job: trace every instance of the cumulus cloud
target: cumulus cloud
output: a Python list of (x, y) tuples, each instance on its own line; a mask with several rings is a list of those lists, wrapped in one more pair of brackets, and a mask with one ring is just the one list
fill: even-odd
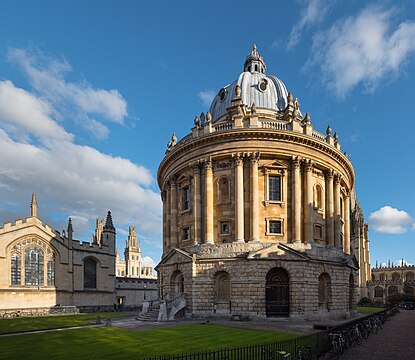
[(151, 257), (147, 256), (146, 256), (142, 258), (142, 263), (144, 267), (150, 267), (154, 268), (157, 264), (155, 262)]
[(414, 221), (408, 213), (402, 210), (395, 209), (389, 206), (385, 206), (370, 214), (369, 219), (369, 224), (375, 231), (380, 233), (399, 234), (404, 233), (413, 225)]
[[(306, 28), (316, 24), (322, 22), (330, 9), (336, 1), (332, 0), (311, 0), (307, 1), (301, 0), (300, 3), (305, 7), (301, 12), (299, 21), (293, 25), (288, 41), (287, 45), (287, 49), (290, 50), (294, 48), (298, 44), (300, 40), (302, 31)], [(273, 47), (278, 43), (274, 42)]]
[(198, 96), (202, 102), (202, 103), (205, 107), (209, 108), (216, 94), (216, 92), (212, 90), (206, 90), (204, 91), (200, 91), (198, 94)]
[(70, 64), (64, 59), (58, 59), (46, 56), (39, 50), (27, 50), (23, 49), (11, 48), (8, 52), (8, 57), (9, 61), (18, 65), (26, 74), (35, 92), (43, 99), (47, 100), (54, 109), (56, 113), (62, 117), (75, 120), (98, 139), (102, 139), (108, 137), (108, 130), (102, 122), (107, 121), (122, 124), (125, 118), (128, 114), (127, 109), (127, 103), (118, 90), (114, 90), (97, 89), (84, 79), (78, 82), (70, 82), (65, 79), (72, 70)]
[(400, 259), (393, 262), (395, 266), (409, 266), (414, 265), (410, 263), (404, 259)]
[(320, 75), (328, 88), (333, 91), (338, 98), (343, 98), (355, 87), (360, 84), (369, 92), (374, 91), (380, 82), (386, 78), (398, 76), (408, 58), (415, 52), (415, 21), (395, 22), (395, 11), (377, 6), (368, 6), (355, 15), (347, 17), (338, 21), (328, 30), (317, 33), (313, 40), (311, 60), (305, 65), (305, 69), (316, 66), (320, 71)]

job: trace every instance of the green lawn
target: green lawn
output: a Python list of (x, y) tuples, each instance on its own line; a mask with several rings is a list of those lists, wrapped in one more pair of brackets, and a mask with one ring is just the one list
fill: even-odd
[(131, 316), (137, 315), (137, 313), (109, 312), (111, 313), (90, 313), (67, 315), (57, 315), (34, 317), (24, 317), (14, 318), (0, 319), (0, 334), (36, 330), (41, 330), (76, 326), (88, 325), (99, 316), (103, 319)]
[(56, 359), (65, 360), (86, 359), (90, 360), (97, 359), (109, 359), (113, 360), (126, 359), (139, 359), (145, 357), (164, 355), (186, 352), (193, 352), (224, 347), (229, 347), (280, 340), (291, 339), (299, 335), (267, 331), (246, 329), (210, 324), (194, 324), (160, 328), (152, 330), (138, 331), (131, 331), (110, 327), (104, 327), (90, 328), (6, 337), (0, 337), (0, 359), (29, 359), (33, 360), (40, 359)]
[(367, 307), (357, 307), (358, 313), (365, 314), (370, 314), (378, 312), (385, 310), (386, 309), (381, 308)]

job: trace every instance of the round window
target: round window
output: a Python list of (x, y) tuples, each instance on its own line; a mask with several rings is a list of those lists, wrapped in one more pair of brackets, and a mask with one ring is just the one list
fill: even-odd
[(265, 79), (261, 79), (258, 84), (258, 86), (259, 90), (263, 92), (266, 91), (268, 85), (268, 81)]
[(219, 93), (219, 97), (221, 102), (223, 102), (226, 98), (227, 94), (227, 90), (224, 88), (222, 88)]

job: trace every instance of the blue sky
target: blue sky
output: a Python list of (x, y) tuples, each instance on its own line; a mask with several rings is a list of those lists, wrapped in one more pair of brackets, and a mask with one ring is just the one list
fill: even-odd
[(413, 144), (415, 125), (413, 112), (415, 71), (415, 7), (411, 1), (269, 1), (260, 3), (211, 1), (207, 2), (166, 1), (141, 2), (133, 1), (12, 1), (0, 2), (0, 223), (28, 215), (31, 192), (37, 191), (41, 218), (57, 229), (63, 229), (69, 215), (73, 218), (76, 238), (89, 240), (97, 216), (104, 216), (108, 209), (112, 210), (120, 248), (129, 225), (136, 225), (144, 254), (157, 263), (161, 254), (161, 203), (156, 180), (156, 171), (172, 132), (180, 138), (189, 132), (195, 115), (208, 110), (210, 98), (223, 86), (235, 80), (242, 70), (245, 57), (255, 42), (266, 61), (268, 73), (278, 76), (300, 101), (302, 113), (308, 112), (316, 129), (324, 133), (328, 123), (338, 133), (342, 147), (350, 156), (356, 172), (356, 190), (370, 228), (371, 262), (404, 259), (415, 265), (415, 206)]

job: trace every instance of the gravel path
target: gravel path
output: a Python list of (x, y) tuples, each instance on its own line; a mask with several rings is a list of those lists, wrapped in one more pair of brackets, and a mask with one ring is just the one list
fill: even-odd
[(363, 341), (362, 345), (347, 350), (340, 358), (342, 360), (397, 360), (415, 360), (415, 311), (400, 310), (402, 311), (396, 315), (384, 324), (384, 328), (379, 331), (377, 335), (371, 334), (368, 339)]

